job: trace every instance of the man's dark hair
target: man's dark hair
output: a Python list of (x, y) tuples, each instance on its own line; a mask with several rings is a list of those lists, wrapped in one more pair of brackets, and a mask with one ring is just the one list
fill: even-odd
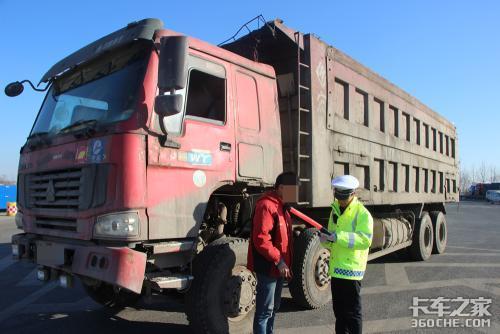
[(299, 185), (298, 180), (296, 174), (293, 172), (283, 172), (277, 176), (274, 187), (276, 188), (280, 185)]

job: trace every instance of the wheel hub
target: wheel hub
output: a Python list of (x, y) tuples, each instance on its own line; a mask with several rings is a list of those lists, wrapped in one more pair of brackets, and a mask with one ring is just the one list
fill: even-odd
[(253, 273), (243, 266), (236, 266), (232, 271), (231, 276), (227, 283), (224, 299), (224, 303), (226, 307), (226, 313), (230, 320), (237, 321), (246, 316), (254, 307), (256, 299), (256, 291), (257, 281)]
[(424, 241), (425, 247), (430, 247), (431, 243), (431, 234), (432, 232), (431, 227), (427, 226), (425, 227), (424, 236)]
[(440, 226), (439, 231), (440, 232), (439, 235), (439, 240), (442, 242), (444, 242), (446, 234), (446, 230), (445, 225), (443, 222)]
[(323, 288), (327, 286), (329, 284), (330, 280), (330, 276), (328, 271), (329, 265), (329, 253), (326, 249), (322, 249), (319, 254), (315, 265), (315, 280), (318, 287)]

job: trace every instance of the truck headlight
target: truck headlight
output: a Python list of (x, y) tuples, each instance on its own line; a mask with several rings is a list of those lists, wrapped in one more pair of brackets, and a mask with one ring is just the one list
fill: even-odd
[(18, 229), (23, 229), (24, 224), (23, 221), (23, 215), (19, 210), (16, 214), (15, 219), (15, 223)]
[(139, 217), (137, 212), (123, 212), (121, 213), (117, 213), (109, 214), (97, 217), (97, 221), (94, 227), (94, 237), (109, 237), (124, 238), (136, 236), (139, 234)]

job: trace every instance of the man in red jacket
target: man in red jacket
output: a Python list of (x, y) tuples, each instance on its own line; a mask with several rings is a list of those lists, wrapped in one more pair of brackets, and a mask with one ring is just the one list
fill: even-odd
[(292, 223), (290, 215), (284, 208), (284, 203), (296, 202), (298, 190), (298, 183), (296, 175), (291, 172), (285, 172), (278, 176), (275, 183), (274, 189), (267, 192), (257, 201), (252, 226), (252, 235), (249, 242), (248, 259), (248, 268), (256, 273), (257, 279), (256, 311), (253, 324), (254, 334), (268, 334), (273, 333), (273, 329), (275, 314), (280, 305), (283, 280), (292, 278), (291, 270), (292, 250)]

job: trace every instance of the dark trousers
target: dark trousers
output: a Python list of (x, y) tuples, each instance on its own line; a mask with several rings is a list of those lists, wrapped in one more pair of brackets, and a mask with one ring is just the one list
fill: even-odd
[(361, 288), (361, 282), (356, 280), (341, 279), (332, 277), (331, 285), (333, 309), (336, 320), (335, 327), (335, 332), (338, 334), (344, 333), (357, 334), (362, 334), (362, 309), (360, 292)]
[(274, 278), (264, 274), (257, 273), (257, 282), (256, 309), (253, 326), (254, 334), (272, 334), (274, 331), (274, 323), (275, 315), (280, 306), (283, 282), (283, 278)]

